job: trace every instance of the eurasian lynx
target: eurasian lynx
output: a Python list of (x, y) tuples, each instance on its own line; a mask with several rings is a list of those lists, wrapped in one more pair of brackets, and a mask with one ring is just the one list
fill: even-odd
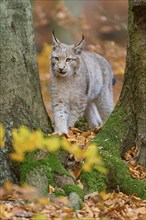
[(60, 134), (64, 133), (68, 133), (69, 127), (73, 127), (76, 121), (80, 118), (84, 116), (86, 117), (90, 127), (98, 127), (102, 125), (107, 119), (111, 113), (114, 107), (112, 89), (112, 77), (113, 79), (111, 68), (109, 64), (106, 59), (94, 53), (82, 50), (84, 38), (77, 44), (73, 45), (67, 45), (61, 42), (57, 39), (53, 32), (53, 49), (51, 57), (51, 91), (53, 114), (54, 118), (55, 132)]

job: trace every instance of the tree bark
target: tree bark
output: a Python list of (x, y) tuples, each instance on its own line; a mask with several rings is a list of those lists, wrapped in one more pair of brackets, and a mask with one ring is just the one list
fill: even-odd
[(1, 73), (0, 100), (0, 123), (7, 123), (12, 125), (10, 126), (18, 126), (22, 124), (32, 128), (37, 128), (41, 129), (45, 132), (50, 132), (51, 129), (47, 114), (42, 98), (39, 79), (37, 63), (36, 50), (34, 42), (34, 35), (32, 25), (32, 19), (30, 1), (28, 0), (12, 0), (10, 1), (6, 0), (2, 0), (0, 4), (1, 10), (0, 16), (1, 28), (1, 45), (0, 43), (1, 58), (0, 60), (1, 64), (0, 75)]
[[(26, 157), (25, 161), (21, 164), (14, 163), (9, 157), (9, 153), (11, 150), (11, 128), (16, 128), (21, 125), (25, 125), (32, 129), (40, 129), (45, 133), (51, 133), (52, 131), (51, 123), (47, 114), (42, 98), (39, 79), (37, 63), (36, 51), (32, 26), (32, 15), (30, 1), (28, 0), (2, 0), (0, 3), (0, 22), (1, 28), (0, 61), (1, 66), (0, 73), (1, 77), (0, 96), (0, 122), (4, 125), (6, 132), (6, 147), (0, 149), (0, 184), (3, 184), (7, 179), (14, 183), (25, 182), (37, 188), (39, 193), (43, 195), (47, 194), (49, 185), (56, 186), (64, 189), (65, 194), (70, 196), (72, 199), (72, 192), (74, 192), (73, 197), (76, 197), (76, 201), (73, 205), (79, 208), (81, 202), (80, 198), (83, 198), (83, 192), (79, 187), (75, 185), (75, 181), (71, 175), (66, 170), (61, 163), (59, 157), (63, 158), (64, 156), (57, 155), (39, 151), (30, 153)], [(63, 193), (58, 190), (58, 194)]]
[[(43, 102), (41, 92), (38, 71), (37, 63), (36, 50), (34, 40), (34, 35), (32, 25), (32, 17), (30, 1), (28, 0), (0, 0), (0, 34), (1, 38), (0, 45), (0, 79), (1, 77), (0, 86), (0, 121), (4, 126), (6, 130), (6, 137), (7, 135), (6, 145), (11, 145), (11, 134), (10, 132), (11, 128), (15, 128), (23, 124), (33, 129), (40, 129), (49, 134), (52, 130), (50, 121)], [(3, 183), (7, 178), (15, 183), (17, 178), (13, 169), (15, 169), (9, 160), (8, 155), (10, 148), (8, 147), (4, 149), (0, 149), (0, 174), (0, 183)], [(1, 172), (5, 170), (5, 173)]]
[[(128, 194), (132, 194), (136, 193), (143, 198), (146, 198), (146, 185), (143, 181), (137, 180), (132, 178), (125, 163), (122, 161), (121, 156), (130, 146), (136, 145), (139, 149), (138, 163), (143, 164), (141, 165), (146, 166), (146, 1), (144, 0), (129, 0), (128, 36), (127, 57), (125, 75), (123, 87), (120, 97), (120, 99), (114, 111), (103, 128), (101, 130), (95, 139), (96, 144), (101, 147), (101, 155), (103, 156), (104, 160), (106, 166), (109, 171), (106, 181), (107, 184), (110, 189), (118, 189)], [(98, 176), (95, 172), (89, 175), (86, 173), (81, 173), (81, 178), (87, 190), (90, 191), (91, 187), (91, 183), (96, 180), (98, 184)], [(98, 186), (94, 186), (94, 190), (98, 190)]]
[(146, 166), (146, 36), (146, 0), (140, 0), (132, 1), (130, 0), (129, 3), (129, 38), (127, 50), (127, 64), (125, 74), (125, 81), (122, 92), (119, 105), (124, 106), (132, 117), (132, 122), (130, 127), (129, 125), (129, 137), (131, 138), (126, 138), (126, 145), (130, 145), (133, 139), (134, 144), (139, 147), (140, 153), (139, 152), (138, 162), (144, 166)]

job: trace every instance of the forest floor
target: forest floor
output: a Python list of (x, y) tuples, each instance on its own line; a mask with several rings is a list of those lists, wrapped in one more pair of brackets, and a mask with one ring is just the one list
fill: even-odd
[[(53, 197), (49, 196), (56, 190), (52, 186), (48, 186), (49, 192), (50, 192), (48, 197), (42, 197), (38, 196), (34, 189), (25, 185), (22, 187), (6, 182), (4, 186), (0, 188), (0, 219), (3, 220), (55, 220), (70, 220), (74, 219), (95, 220), (101, 219), (108, 220), (108, 219), (121, 220), (129, 219), (134, 220), (146, 220), (146, 200), (141, 200), (136, 194), (129, 196), (121, 192), (119, 188), (116, 192), (112, 192), (108, 193), (104, 192), (95, 192), (86, 196), (82, 206), (82, 210), (74, 210), (70, 207), (70, 203), (67, 197)], [(84, 147), (94, 138), (98, 131), (97, 129), (83, 132), (76, 128), (72, 128), (68, 135), (63, 135), (63, 137), (72, 143), (75, 143), (82, 147)], [(124, 159), (126, 163), (133, 178), (137, 178), (146, 181), (146, 168), (135, 164), (135, 158), (137, 154), (137, 149), (134, 145), (125, 155)], [(77, 179), (82, 169), (77, 168), (73, 170), (75, 171), (70, 171), (72, 175)], [(70, 166), (75, 166), (76, 161), (72, 159)], [(77, 182), (81, 188), (83, 187), (80, 181)]]

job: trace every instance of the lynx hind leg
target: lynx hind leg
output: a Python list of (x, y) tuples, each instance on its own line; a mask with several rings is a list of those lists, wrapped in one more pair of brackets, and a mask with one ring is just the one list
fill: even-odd
[(75, 123), (76, 122), (81, 118), (83, 117), (85, 112), (86, 107), (87, 103), (86, 105), (86, 98), (85, 100), (81, 100), (83, 101), (79, 103), (72, 103), (72, 104), (70, 108), (70, 110), (68, 122), (68, 127), (74, 127)]
[(95, 103), (91, 102), (93, 103), (89, 103), (86, 109), (86, 111), (85, 115), (87, 119), (88, 123), (91, 128), (98, 127), (100, 127), (102, 125), (102, 121), (96, 106)]
[(103, 122), (103, 125), (109, 117), (114, 108), (114, 103), (113, 98), (112, 91), (109, 90), (109, 88), (103, 88), (101, 91), (101, 92), (98, 96), (95, 101), (96, 106), (98, 109), (100, 115)]
[(75, 123), (79, 118), (75, 112), (71, 112), (70, 115), (68, 122), (68, 126), (69, 128), (74, 127)]

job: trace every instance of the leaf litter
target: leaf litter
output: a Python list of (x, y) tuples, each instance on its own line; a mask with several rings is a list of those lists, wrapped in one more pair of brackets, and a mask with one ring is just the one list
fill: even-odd
[[(99, 220), (97, 219), (107, 220), (111, 219), (116, 220), (123, 220), (127, 219), (136, 220), (146, 220), (146, 200), (141, 199), (135, 195), (129, 196), (121, 192), (113, 192), (109, 193), (101, 192), (95, 192), (86, 196), (81, 210), (72, 210), (69, 206), (69, 202), (68, 198), (63, 196), (59, 197), (45, 197), (40, 198), (35, 189), (27, 185), (21, 186), (16, 185), (9, 182), (6, 182), (3, 187), (0, 188), (0, 220), (55, 220), (53, 219), (62, 220), (70, 220), (75, 219), (94, 220), (92, 219)], [(63, 134), (62, 137), (66, 139), (70, 142), (74, 144), (78, 144), (82, 148), (86, 148), (88, 144), (97, 134), (99, 129), (96, 129), (85, 132), (83, 132), (76, 128), (72, 128), (68, 134)], [(136, 154), (137, 156), (138, 149), (134, 146), (126, 153), (124, 159), (128, 166), (130, 172), (133, 177), (146, 181), (146, 169), (140, 165), (136, 165), (135, 160)], [(80, 175), (81, 169), (77, 166), (75, 170), (71, 171), (76, 179)], [(50, 193), (53, 193), (55, 189), (51, 186), (48, 186)], [(83, 189), (82, 183), (78, 180), (78, 185)]]

